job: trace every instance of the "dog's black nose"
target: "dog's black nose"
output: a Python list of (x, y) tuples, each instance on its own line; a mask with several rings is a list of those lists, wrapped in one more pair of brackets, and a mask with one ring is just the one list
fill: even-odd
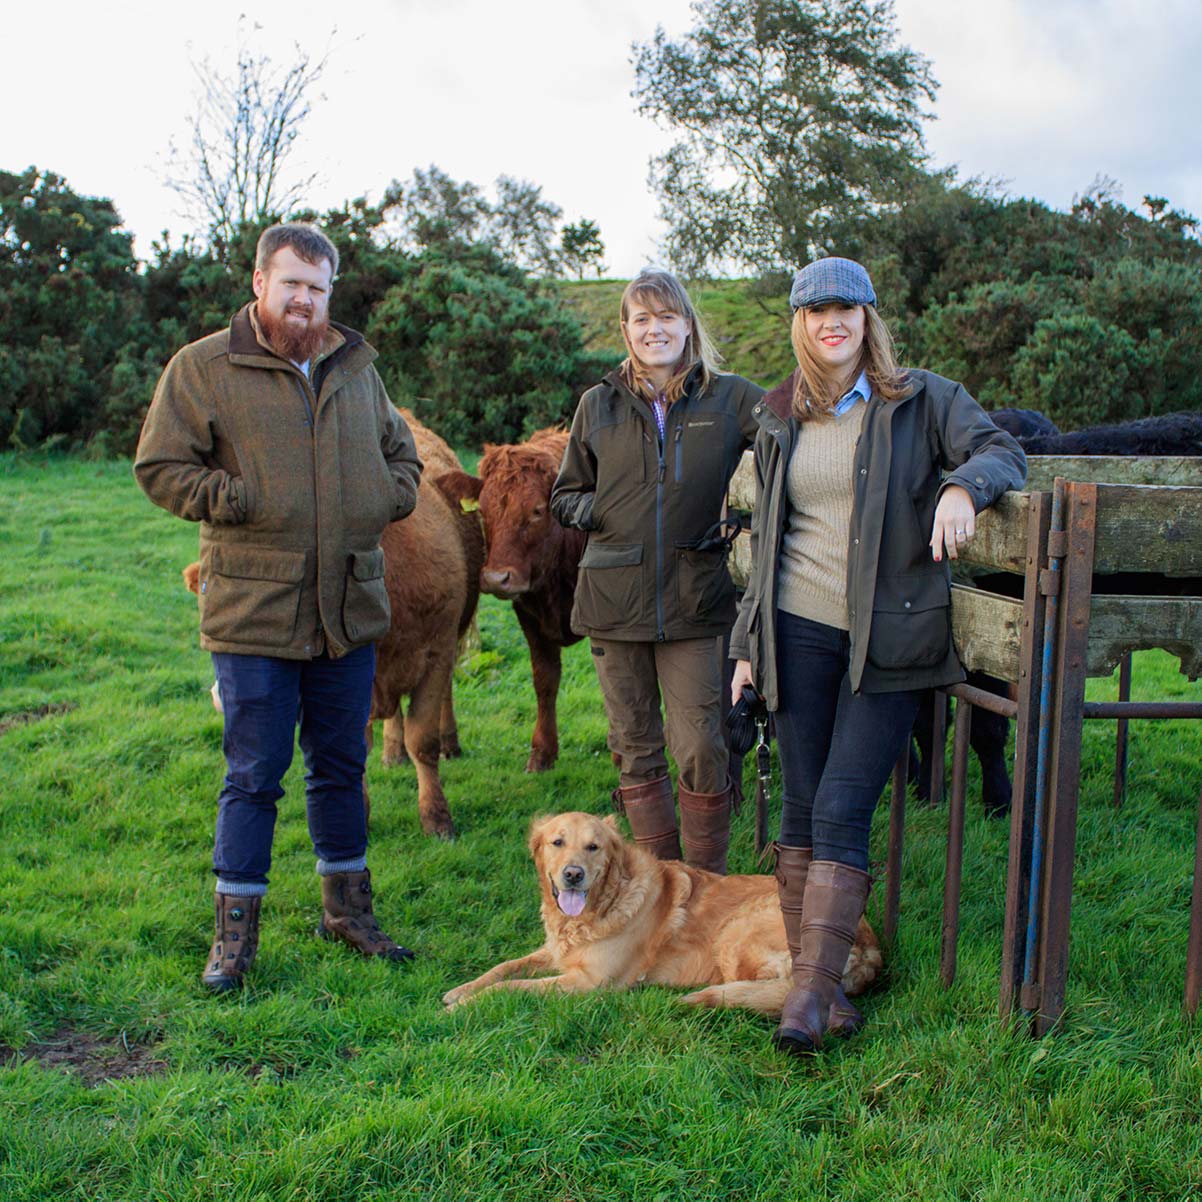
[(565, 885), (570, 888), (575, 889), (581, 885), (585, 877), (585, 871), (582, 867), (575, 865), (567, 865), (562, 871), (562, 878)]

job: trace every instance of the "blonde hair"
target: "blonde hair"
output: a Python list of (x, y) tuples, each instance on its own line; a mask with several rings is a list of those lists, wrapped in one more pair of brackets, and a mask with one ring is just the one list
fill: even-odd
[[(830, 415), (845, 392), (845, 376), (833, 377), (816, 357), (805, 327), (806, 308), (799, 308), (794, 314), (791, 330), (791, 339), (798, 365), (792, 402), (793, 413), (800, 421)], [(908, 382), (906, 374), (898, 365), (892, 336), (887, 325), (872, 305), (864, 305), (865, 331), (859, 360), (854, 369), (856, 377), (862, 371), (866, 374), (872, 393), (887, 401), (895, 401), (905, 394)]]
[(621, 380), (631, 391), (652, 401), (660, 391), (651, 384), (630, 343), (625, 327), (632, 304), (639, 304), (655, 312), (671, 311), (689, 320), (691, 327), (679, 364), (663, 391), (666, 403), (670, 404), (682, 397), (689, 374), (699, 363), (701, 392), (707, 388), (718, 371), (722, 358), (714, 346), (687, 292), (675, 276), (665, 270), (643, 269), (626, 287), (621, 298), (620, 317), (628, 356), (619, 369)]

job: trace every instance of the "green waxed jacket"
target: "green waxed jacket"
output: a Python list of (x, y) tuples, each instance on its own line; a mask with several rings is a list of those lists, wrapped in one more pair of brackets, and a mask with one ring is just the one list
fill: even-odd
[(757, 429), (753, 411), (764, 391), (738, 375), (718, 374), (702, 392), (697, 369), (683, 396), (668, 409), (662, 445), (650, 403), (628, 391), (616, 371), (585, 393), (576, 411), (569, 441), (551, 497), (552, 514), (563, 524), (589, 532), (580, 566), (571, 621), (575, 633), (622, 641), (659, 641), (706, 637), (726, 633), (735, 616), (735, 597), (718, 531), (730, 478)]
[[(993, 504), (1005, 490), (1022, 488), (1027, 460), (1013, 437), (998, 429), (962, 385), (924, 370), (911, 370), (908, 392), (896, 402), (871, 397), (853, 460), (854, 503), (849, 538), (847, 595), (850, 627), (850, 681), (853, 691), (884, 692), (932, 687), (964, 680), (951, 638), (949, 565), (946, 558), (935, 563), (929, 545), (938, 495), (949, 484), (961, 485), (971, 495), (977, 513)], [(752, 531), (752, 570), (731, 641), (730, 657), (750, 661), (756, 686), (773, 710), (777, 707), (776, 600), (782, 539), (788, 516), (786, 480), (790, 456), (805, 427), (791, 415), (792, 377), (767, 394), (754, 413), (761, 428), (754, 445), (757, 489)]]
[(229, 328), (184, 347), (170, 362), (159, 381), (138, 444), (133, 472), (149, 499), (180, 517), (200, 523), (200, 626), (202, 646), (212, 651), (306, 659), (327, 652), (335, 658), (386, 633), (390, 618), (380, 538), (388, 523), (406, 516), (415, 506), (421, 466), (410, 430), (389, 400), (373, 364), (377, 352), (355, 331), (332, 323), (327, 341), (311, 365), (312, 380), (290, 362), (274, 354), (258, 334), (251, 304), (235, 315)]

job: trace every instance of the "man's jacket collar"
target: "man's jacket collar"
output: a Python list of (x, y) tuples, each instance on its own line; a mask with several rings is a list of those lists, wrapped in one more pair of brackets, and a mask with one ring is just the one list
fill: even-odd
[[(229, 355), (263, 360), (262, 366), (273, 366), (277, 364), (288, 364), (288, 360), (277, 354), (259, 338), (256, 302), (252, 301), (243, 306), (233, 317), (230, 324)], [(314, 365), (333, 356), (343, 354), (361, 345), (367, 345), (362, 333), (330, 320), (330, 330), (323, 347), (314, 358)]]

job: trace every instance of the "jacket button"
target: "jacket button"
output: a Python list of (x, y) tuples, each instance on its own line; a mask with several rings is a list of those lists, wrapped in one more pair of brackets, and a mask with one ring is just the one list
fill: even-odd
[(905, 601), (904, 604), (904, 608), (906, 609), (910, 609), (911, 607), (911, 602), (909, 601)]
[(862, 476), (867, 474), (867, 469), (865, 468), (861, 468), (860, 471), (860, 475), (863, 475)]
[(854, 538), (856, 539), (853, 539), (853, 545), (859, 545), (860, 541), (858, 538)]
[(977, 476), (975, 479), (976, 483), (983, 486), (985, 483), (985, 478), (982, 476)]

